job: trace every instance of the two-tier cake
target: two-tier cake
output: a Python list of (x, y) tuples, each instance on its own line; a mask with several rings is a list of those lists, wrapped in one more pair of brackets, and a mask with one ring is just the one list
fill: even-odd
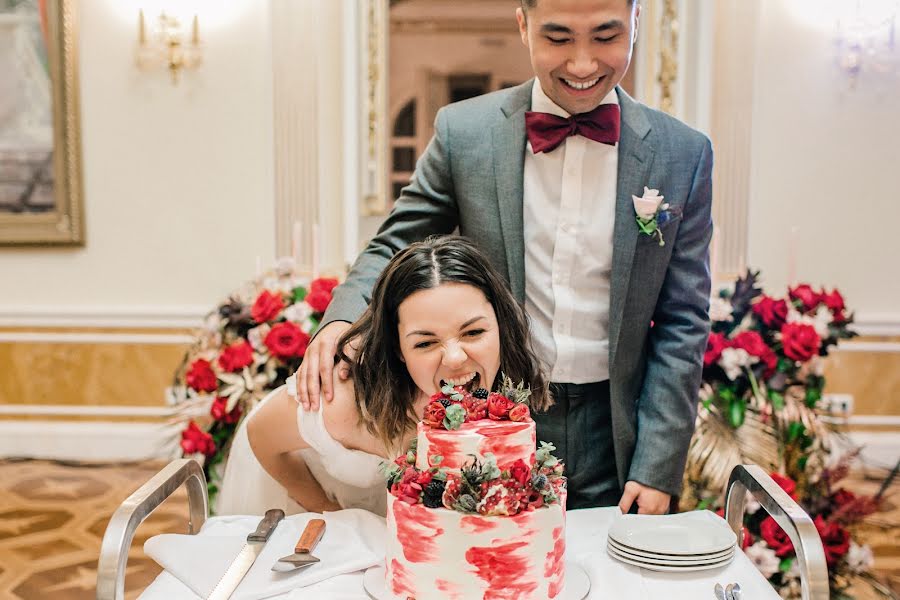
[(409, 451), (384, 469), (388, 484), (386, 564), (387, 589), (400, 598), (429, 599), (539, 599), (558, 598), (564, 585), (565, 519), (565, 481), (562, 464), (550, 454), (554, 446), (544, 443), (536, 450), (535, 426), (527, 406), (528, 391), (505, 384), (500, 393), (480, 389), (469, 395), (460, 388), (447, 388), (433, 397), (417, 430), (417, 437)]

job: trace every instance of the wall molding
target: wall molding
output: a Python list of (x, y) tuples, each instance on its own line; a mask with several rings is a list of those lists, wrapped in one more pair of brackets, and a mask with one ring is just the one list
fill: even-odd
[(170, 306), (136, 305), (124, 306), (108, 305), (70, 306), (64, 305), (30, 306), (9, 305), (0, 307), (0, 327), (29, 327), (44, 328), (53, 327), (140, 328), (163, 329), (195, 328), (201, 326), (205, 317), (213, 307), (205, 305), (180, 305)]
[(151, 459), (174, 459), (180, 455), (180, 433), (183, 428), (182, 424), (129, 423), (96, 421), (68, 422), (35, 420), (31, 421), (0, 421), (0, 458), (28, 458), (101, 462), (139, 461)]
[(51, 332), (0, 332), (0, 343), (42, 343), (65, 344), (109, 344), (174, 345), (191, 344), (195, 338), (187, 334), (166, 334), (105, 333), (101, 332), (83, 333)]

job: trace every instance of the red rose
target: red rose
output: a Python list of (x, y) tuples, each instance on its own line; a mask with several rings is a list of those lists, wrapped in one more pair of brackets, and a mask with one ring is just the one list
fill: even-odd
[(466, 421), (475, 421), (487, 418), (487, 401), (483, 399), (479, 399), (469, 395), (462, 403), (466, 411)]
[(185, 378), (187, 385), (194, 390), (204, 392), (214, 392), (217, 388), (217, 379), (210, 362), (204, 359), (196, 359), (190, 366)]
[(776, 299), (765, 295), (752, 305), (752, 312), (757, 315), (767, 327), (774, 328), (780, 328), (786, 321), (788, 310), (787, 302), (783, 299)]
[(228, 346), (224, 349), (218, 359), (219, 366), (226, 372), (236, 372), (253, 363), (253, 350), (250, 344), (243, 340)]
[(487, 409), (489, 418), (493, 420), (504, 420), (508, 419), (509, 411), (515, 406), (514, 402), (503, 395), (495, 392), (491, 392), (487, 400)]
[(790, 478), (773, 472), (770, 476), (792, 499), (796, 501), (796, 482)]
[(263, 290), (256, 299), (251, 309), (251, 316), (255, 322), (261, 324), (273, 319), (279, 314), (284, 307), (284, 302), (280, 294), (273, 293), (267, 290)]
[(771, 516), (761, 522), (760, 527), (760, 533), (766, 544), (772, 548), (778, 557), (783, 558), (791, 555), (794, 551), (793, 545), (788, 536)]
[(813, 326), (808, 324), (794, 322), (785, 324), (781, 329), (782, 343), (785, 355), (789, 358), (796, 361), (805, 362), (817, 354), (821, 343), (821, 339)]
[(529, 420), (530, 414), (529, 407), (523, 403), (517, 403), (509, 412), (509, 421), (522, 422)]
[(765, 377), (770, 377), (774, 374), (777, 364), (777, 357), (774, 352), (765, 342), (760, 334), (755, 331), (744, 331), (737, 335), (731, 342), (731, 346), (736, 348), (745, 350), (749, 355), (759, 358), (766, 368)]
[(827, 565), (831, 568), (848, 552), (850, 543), (850, 532), (837, 523), (827, 523), (821, 514), (814, 519), (814, 523), (822, 541), (824, 547)]
[(723, 334), (719, 333), (711, 333), (708, 342), (707, 348), (704, 355), (704, 367), (709, 367), (715, 364), (721, 356), (722, 350), (729, 346), (729, 342)]
[(324, 313), (333, 298), (331, 292), (323, 291), (319, 291), (311, 292), (306, 296), (305, 301), (315, 312)]
[(333, 294), (333, 289), (339, 285), (338, 279), (334, 278), (317, 278), (312, 281), (310, 285), (310, 293), (313, 293), (321, 291), (327, 292), (329, 294)]
[(806, 284), (802, 284), (789, 289), (789, 296), (791, 300), (800, 302), (804, 312), (810, 311), (816, 307), (822, 299), (821, 294), (814, 291), (810, 285)]
[(425, 409), (423, 417), (423, 422), (433, 428), (443, 428), (443, 419), (444, 421), (446, 411), (444, 406), (439, 402), (434, 401), (428, 404)]
[(194, 421), (190, 421), (189, 425), (182, 433), (181, 448), (185, 454), (203, 453), (206, 457), (214, 454), (216, 450), (216, 446), (211, 435), (201, 430)]
[(240, 418), (242, 412), (239, 404), (236, 404), (232, 411), (226, 413), (228, 398), (224, 397), (217, 397), (211, 407), (210, 413), (213, 418), (224, 423), (229, 424), (237, 423)]
[(531, 474), (531, 470), (522, 458), (518, 460), (510, 466), (510, 477), (524, 487), (530, 479)]
[(846, 307), (842, 296), (836, 289), (829, 293), (822, 293), (822, 300), (827, 307), (832, 313), (834, 323), (843, 323), (846, 319), (844, 312)]
[(832, 495), (831, 500), (836, 509), (840, 509), (849, 504), (855, 502), (857, 498), (855, 494), (845, 488), (841, 488)]
[(308, 344), (310, 340), (309, 336), (293, 322), (283, 322), (274, 325), (264, 339), (264, 343), (273, 356), (282, 359), (287, 359), (304, 356)]

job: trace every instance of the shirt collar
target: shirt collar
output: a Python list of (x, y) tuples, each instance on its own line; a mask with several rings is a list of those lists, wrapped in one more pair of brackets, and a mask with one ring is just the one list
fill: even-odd
[[(531, 110), (535, 112), (541, 112), (553, 114), (565, 118), (569, 118), (570, 114), (550, 99), (544, 92), (537, 77), (533, 80)], [(616, 90), (614, 87), (602, 100), (601, 104), (619, 104)]]

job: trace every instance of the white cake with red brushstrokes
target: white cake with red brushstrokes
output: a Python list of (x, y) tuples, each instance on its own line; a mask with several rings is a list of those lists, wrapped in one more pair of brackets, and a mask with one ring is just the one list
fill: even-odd
[(550, 454), (554, 446), (544, 443), (536, 450), (535, 425), (526, 406), (527, 391), (507, 385), (501, 394), (478, 390), (472, 395), (460, 389), (446, 388), (432, 399), (417, 430), (417, 438), (410, 450), (385, 469), (388, 486), (386, 565), (387, 589), (399, 598), (504, 600), (550, 599), (559, 597), (565, 582), (565, 481), (562, 464)]

